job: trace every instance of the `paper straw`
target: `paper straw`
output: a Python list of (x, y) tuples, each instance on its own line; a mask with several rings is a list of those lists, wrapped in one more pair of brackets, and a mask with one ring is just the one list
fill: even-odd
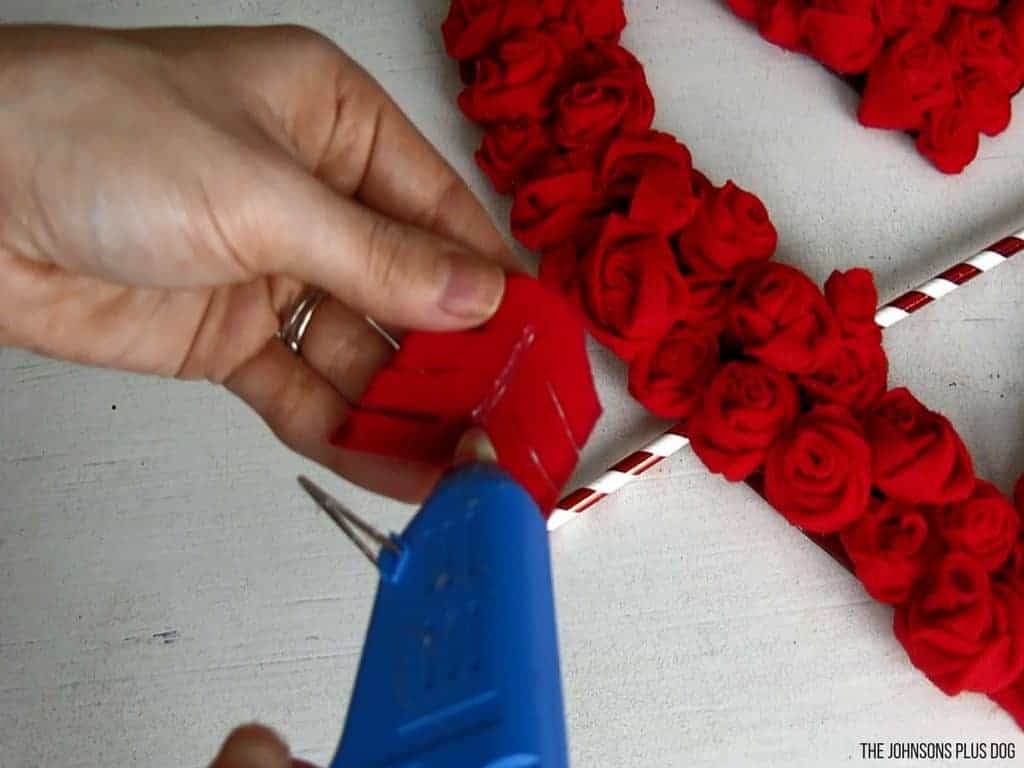
[[(690, 445), (682, 424), (676, 424), (656, 439), (618, 462), (593, 482), (570, 493), (561, 500), (548, 518), (547, 525), (549, 531), (557, 529), (646, 472), (652, 467)], [(994, 243), (976, 255), (947, 269), (937, 276), (880, 307), (875, 316), (875, 323), (884, 330), (915, 313), (934, 301), (948, 295), (964, 284), (1001, 264), (1024, 249), (1024, 228)]]

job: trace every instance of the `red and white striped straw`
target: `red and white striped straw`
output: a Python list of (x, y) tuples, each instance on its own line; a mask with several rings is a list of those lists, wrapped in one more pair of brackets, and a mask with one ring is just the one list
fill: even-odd
[[(547, 525), (549, 531), (557, 529), (632, 481), (663, 460), (689, 446), (682, 424), (677, 424), (650, 443), (621, 460), (593, 482), (570, 493), (561, 500), (548, 518)], [(888, 328), (915, 313), (933, 301), (942, 298), (973, 279), (1001, 264), (1024, 249), (1024, 228), (998, 241), (976, 255), (951, 267), (915, 289), (907, 292), (879, 308), (875, 316), (875, 323), (882, 328)]]

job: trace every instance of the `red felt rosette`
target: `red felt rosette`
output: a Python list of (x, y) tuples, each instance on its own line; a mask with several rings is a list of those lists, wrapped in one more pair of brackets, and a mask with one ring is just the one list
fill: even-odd
[(718, 337), (714, 332), (676, 325), (661, 340), (641, 350), (631, 361), (628, 376), (628, 388), (633, 397), (653, 414), (662, 418), (682, 420), (690, 416), (698, 404), (707, 381), (720, 364)]
[(517, 187), (510, 215), (512, 234), (529, 249), (540, 250), (569, 242), (582, 247), (594, 238), (602, 225), (608, 206), (595, 169), (582, 169), (535, 178)]
[(504, 194), (512, 193), (521, 182), (525, 180), (541, 158), (550, 151), (552, 144), (549, 134), (543, 123), (530, 119), (521, 119), (489, 127), (475, 156), (478, 165), (486, 174), (497, 191)]
[(568, 150), (579, 149), (596, 150), (620, 133), (645, 131), (650, 127), (654, 113), (654, 104), (643, 69), (633, 56), (619, 46), (603, 45), (591, 45), (572, 54), (567, 64), (567, 86), (559, 95), (554, 105), (552, 134), (556, 144)]
[(948, 18), (950, 6), (949, 0), (880, 0), (876, 5), (876, 13), (884, 35), (890, 37), (909, 32), (920, 38), (931, 37), (940, 30)]
[(878, 294), (871, 271), (861, 268), (856, 268), (844, 272), (834, 271), (827, 280), (824, 287), (824, 294), (827, 302), (833, 311), (844, 336), (871, 341), (881, 345), (881, 330), (874, 321), (878, 300)]
[(622, 359), (630, 360), (645, 347), (658, 342), (675, 323), (680, 307), (686, 304), (686, 287), (676, 266), (674, 255), (664, 237), (654, 230), (612, 213), (607, 219), (600, 235), (579, 264), (579, 302), (593, 336)]
[(935, 539), (930, 534), (931, 509), (924, 507), (906, 504), (889, 499), (883, 500), (875, 498), (870, 501), (867, 512), (840, 533), (842, 545), (854, 565), (855, 573), (869, 594), (880, 602), (895, 604), (906, 602), (911, 596), (915, 586), (929, 563), (940, 550)]
[(859, 424), (846, 409), (835, 406), (818, 406), (805, 414), (773, 444), (768, 454), (765, 467), (764, 492), (769, 502), (793, 524), (807, 531), (818, 533), (832, 533), (840, 530), (866, 512), (871, 488), (870, 453)]
[(525, 30), (511, 35), (500, 42), (491, 53), (475, 60), (470, 81), (457, 100), (465, 115), (475, 122), (488, 124), (506, 122), (519, 119), (542, 120), (550, 112), (552, 91), (560, 79), (564, 60), (563, 51), (555, 39), (538, 30)]
[(765, 39), (774, 44), (790, 50), (801, 50), (804, 46), (801, 25), (802, 14), (806, 9), (806, 0), (761, 0), (758, 10), (756, 19), (758, 31)]
[(1007, 29), (1001, 20), (995, 15), (968, 13), (957, 13), (943, 32), (942, 41), (961, 68), (971, 71), (978, 71), (988, 73), (1007, 95), (1015, 93), (1021, 85), (1021, 66), (1013, 48), (1013, 44)]
[(767, 260), (775, 253), (778, 237), (764, 204), (760, 199), (729, 181), (722, 188), (708, 188), (702, 196), (704, 205), (698, 209), (693, 221), (679, 236), (677, 244), (681, 262), (689, 272), (700, 274), (704, 273), (724, 279), (729, 277), (744, 265)]
[(836, 351), (839, 340), (839, 326), (819, 289), (802, 273), (792, 267), (772, 262), (767, 262), (747, 267), (738, 276), (728, 315), (728, 328), (746, 354), (782, 371), (797, 374), (809, 374), (819, 369)]
[(948, 174), (958, 174), (973, 161), (979, 151), (979, 127), (975, 122), (970, 111), (961, 104), (929, 113), (924, 125), (916, 140), (918, 150), (929, 159), (941, 171)]
[(575, 28), (584, 39), (599, 40), (610, 43), (617, 43), (620, 35), (627, 22), (623, 6), (622, 0), (564, 0), (564, 9), (560, 18), (566, 23)]
[(999, 691), (1012, 684), (1024, 669), (1024, 599), (1004, 584), (991, 581), (983, 566), (970, 556), (960, 552), (953, 552), (942, 558), (921, 596), (897, 608), (894, 619), (894, 630), (913, 664), (923, 671), (935, 685), (950, 696), (967, 690), (988, 693)]
[(806, 397), (813, 403), (845, 405), (855, 414), (860, 414), (870, 409), (886, 390), (888, 369), (887, 358), (880, 344), (867, 339), (851, 337), (839, 340), (835, 352), (812, 374), (800, 377), (799, 382)]
[(826, 66), (839, 73), (857, 74), (866, 70), (877, 57), (884, 43), (884, 36), (876, 11), (876, 0), (810, 0), (810, 6), (801, 17), (801, 31), (809, 53)]
[(970, 119), (981, 132), (989, 136), (995, 136), (1005, 131), (1011, 122), (1012, 110), (1010, 96), (1001, 89), (989, 73), (978, 71), (964, 75), (957, 80), (957, 86), (963, 106)]
[(745, 480), (762, 466), (770, 446), (798, 417), (800, 410), (798, 390), (789, 377), (762, 363), (737, 361), (725, 364), (714, 374), (703, 393), (701, 402), (689, 422), (689, 434), (694, 452), (712, 472), (721, 474), (728, 480), (735, 482)]
[(609, 144), (601, 164), (601, 179), (605, 193), (616, 209), (635, 222), (650, 226), (669, 236), (677, 232), (690, 222), (703, 204), (694, 187), (692, 163), (689, 151), (672, 136), (654, 131), (638, 134), (625, 134), (616, 138)]
[(869, 127), (905, 130), (915, 130), (922, 127), (929, 112), (951, 106), (955, 101), (954, 62), (947, 49), (933, 40), (908, 33), (888, 47), (871, 67), (858, 112), (858, 118), (862, 124)]
[(461, 61), (475, 57), (512, 32), (534, 29), (545, 20), (558, 17), (565, 0), (453, 0), (447, 17), (442, 26), (442, 32), (447, 52), (454, 58)]
[(947, 504), (965, 500), (974, 489), (975, 481), (971, 458), (965, 446), (948, 419), (926, 408), (905, 387), (890, 390), (882, 397), (865, 419), (866, 432), (872, 453), (871, 464), (875, 486), (888, 496), (908, 503)]
[(978, 480), (970, 497), (962, 501), (941, 507), (935, 513), (936, 529), (941, 539), (950, 550), (961, 551), (971, 556), (987, 571), (992, 572), (1000, 568), (1007, 559), (1017, 542), (1020, 525), (1017, 511), (999, 490), (990, 483)]

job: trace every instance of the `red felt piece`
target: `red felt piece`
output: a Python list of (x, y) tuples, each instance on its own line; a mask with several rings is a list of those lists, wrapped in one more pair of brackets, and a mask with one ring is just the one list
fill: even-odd
[(480, 328), (455, 332), (417, 332), (407, 335), (393, 358), (375, 376), (347, 421), (337, 430), (331, 442), (341, 447), (443, 466), (450, 462), (460, 436), (471, 426), (481, 426), (492, 439), (501, 465), (527, 489), (545, 513), (551, 509), (576, 465), (580, 451), (601, 412), (587, 359), (581, 317), (566, 301), (527, 275), (508, 275), (504, 300), (493, 318)]

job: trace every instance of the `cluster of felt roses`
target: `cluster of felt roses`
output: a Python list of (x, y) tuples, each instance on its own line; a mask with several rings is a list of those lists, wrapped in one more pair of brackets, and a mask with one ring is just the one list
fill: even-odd
[(684, 421), (695, 452), (712, 471), (756, 485), (779, 512), (805, 531), (837, 537), (869, 594), (896, 607), (895, 630), (913, 662), (945, 691), (1001, 692), (1003, 704), (1024, 723), (1024, 545), (1019, 512), (995, 488), (975, 477), (968, 451), (948, 420), (926, 408), (905, 389), (887, 390), (887, 364), (874, 314), (878, 298), (870, 272), (858, 269), (831, 275), (822, 293), (800, 270), (771, 261), (778, 237), (761, 200), (730, 182), (718, 188), (692, 167), (690, 152), (670, 135), (650, 130), (655, 107), (640, 64), (615, 41), (625, 22), (620, 0), (455, 0), (443, 29), (448, 52), (460, 62), (465, 87), (458, 100), (463, 111), (485, 131), (477, 161), (500, 191), (512, 194), (511, 231), (525, 245), (541, 254), (540, 278), (578, 306), (593, 336), (629, 364), (629, 391), (655, 415)]
[(807, 53), (835, 72), (847, 76), (867, 76), (853, 81), (863, 90), (858, 117), (864, 126), (913, 132), (919, 151), (945, 173), (960, 173), (978, 153), (980, 133), (994, 136), (1005, 130), (1011, 121), (1011, 98), (1024, 82), (1024, 0), (775, 0), (725, 0), (736, 14), (756, 24), (764, 39), (788, 49)]

